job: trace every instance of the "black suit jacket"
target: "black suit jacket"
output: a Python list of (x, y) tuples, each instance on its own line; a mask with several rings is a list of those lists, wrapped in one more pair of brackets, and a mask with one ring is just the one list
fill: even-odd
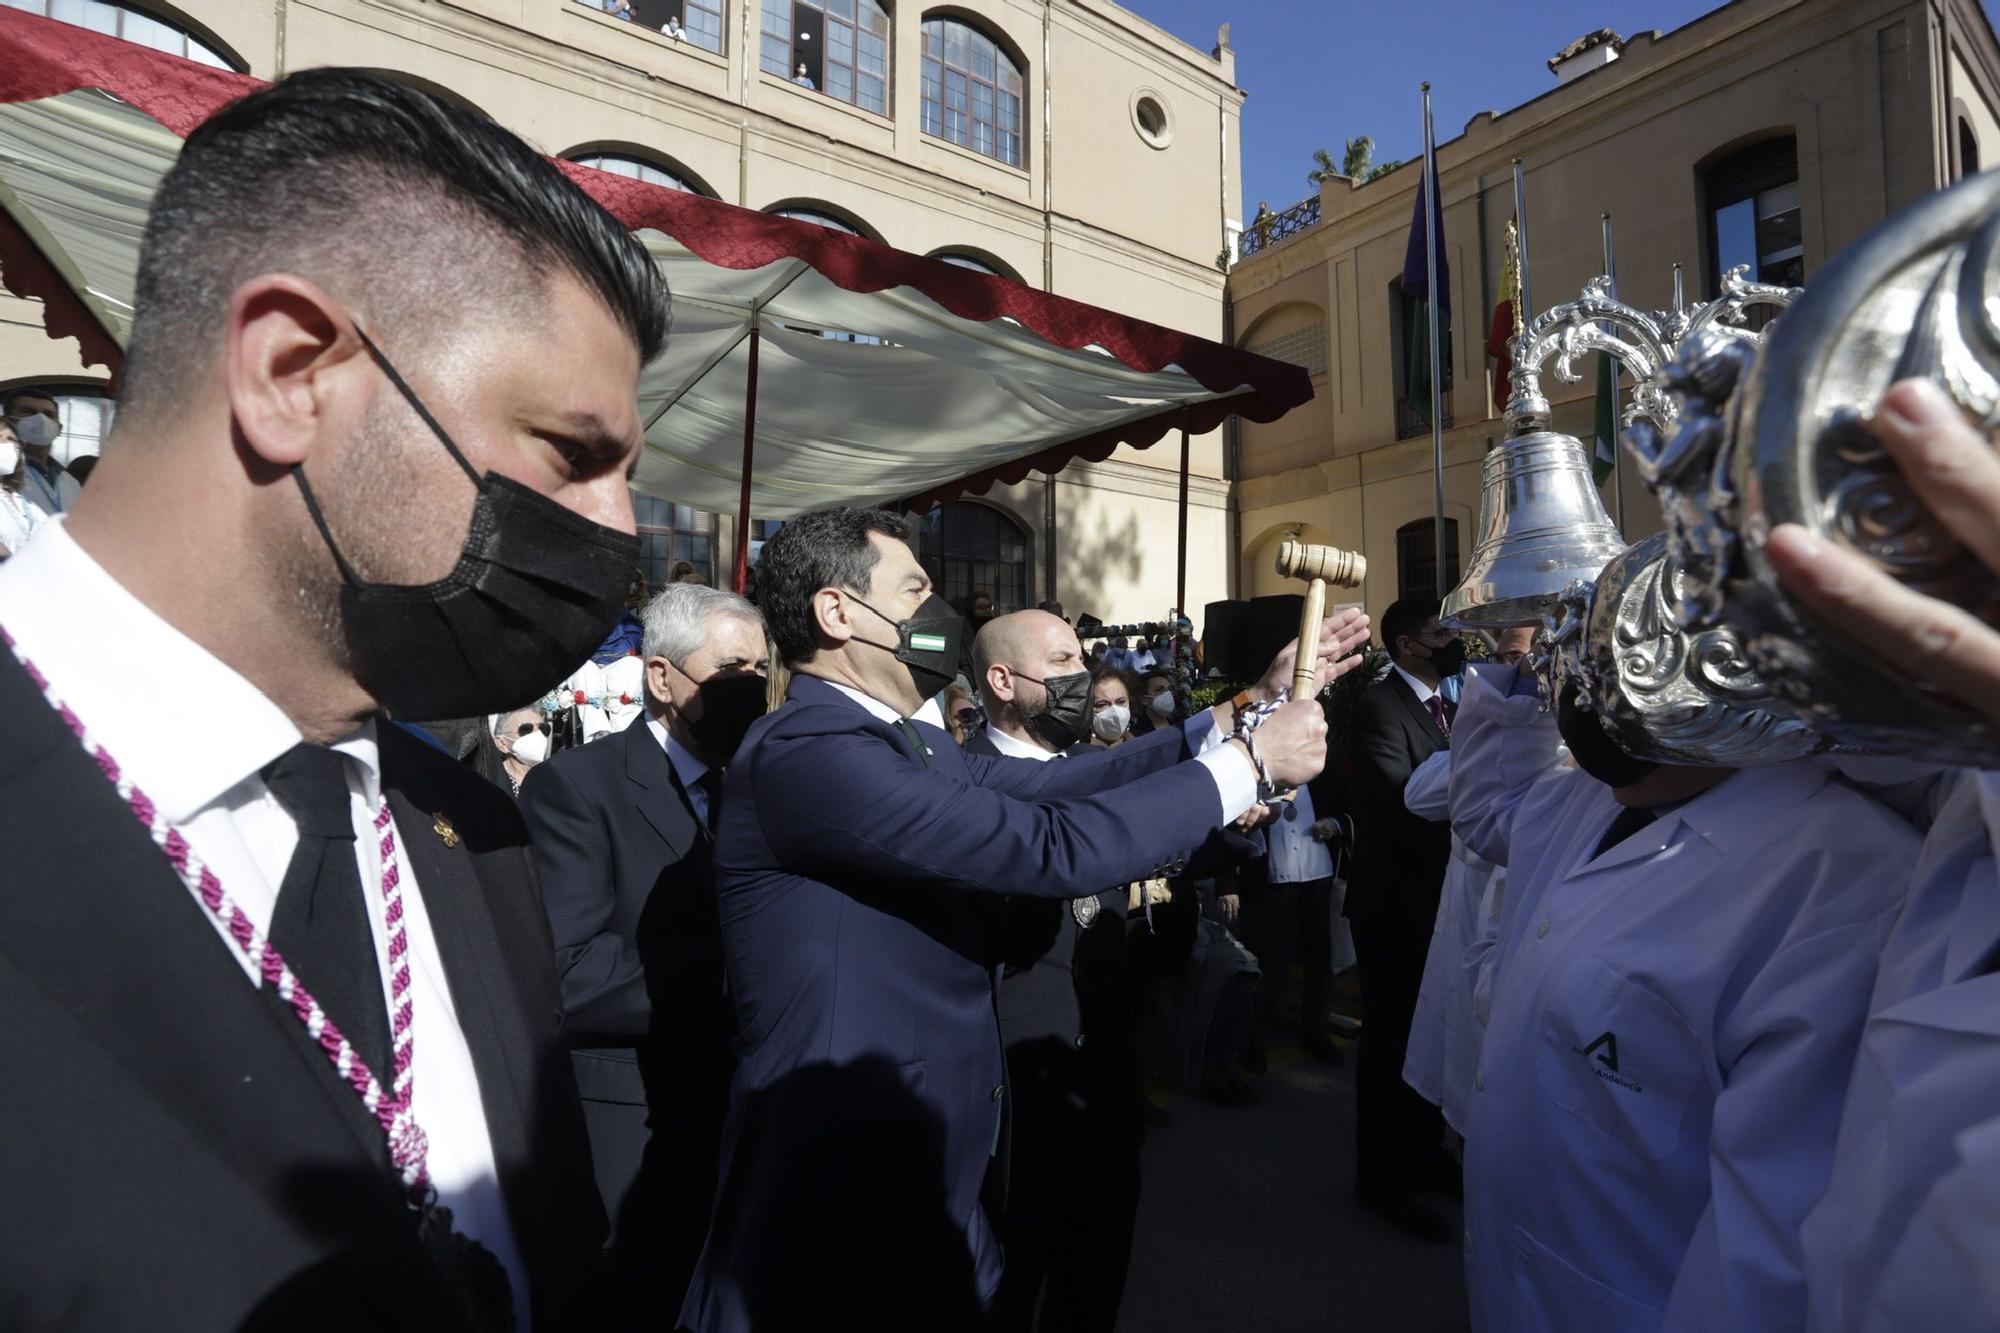
[[(276, 995), (249, 985), (236, 957), (112, 787), (11, 657), (0, 653), (0, 832), (9, 867), (0, 900), (0, 1061), (15, 1076), (0, 1127), (0, 1328), (32, 1329), (457, 1328), (392, 1177), (380, 1129)], [(414, 873), (476, 1071), (501, 1187), (533, 1287), (538, 1325), (559, 1328), (592, 1298), (604, 1220), (593, 1191), (571, 1074), (561, 1052), (555, 979), (523, 828), (510, 800), (422, 742), (386, 724), (378, 728), (383, 779), (405, 861)], [(433, 828), (441, 816), (457, 831), (453, 848)]]
[[(674, 1245), (677, 1266), (691, 1270), (706, 1218), (728, 1089), (735, 1018), (725, 992), (709, 833), (699, 823), (665, 750), (642, 719), (619, 733), (560, 753), (531, 770), (520, 791), (550, 923), (578, 1084), (589, 1106), (593, 1149), (618, 1245)], [(677, 1240), (662, 1241), (662, 1227), (676, 1228)]]
[[(1402, 793), (1413, 770), (1435, 751), (1448, 747), (1449, 741), (1399, 672), (1393, 672), (1364, 692), (1353, 714), (1347, 744), (1352, 783), (1351, 802), (1356, 829), (1352, 877), (1345, 903), (1346, 915), (1357, 918), (1377, 916), (1420, 925), (1426, 937), (1433, 927), (1442, 881), (1451, 854), (1449, 825), (1415, 816), (1405, 806)], [(1447, 718), (1455, 715), (1456, 705), (1446, 701)]]

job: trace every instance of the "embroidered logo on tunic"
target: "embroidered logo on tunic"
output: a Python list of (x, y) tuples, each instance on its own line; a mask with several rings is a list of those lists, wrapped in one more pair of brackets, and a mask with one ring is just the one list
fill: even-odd
[(1599, 1078), (1634, 1092), (1643, 1093), (1642, 1087), (1621, 1075), (1617, 1039), (1614, 1031), (1606, 1030), (1586, 1046), (1573, 1048), (1574, 1052), (1591, 1060), (1596, 1067), (1591, 1071)]

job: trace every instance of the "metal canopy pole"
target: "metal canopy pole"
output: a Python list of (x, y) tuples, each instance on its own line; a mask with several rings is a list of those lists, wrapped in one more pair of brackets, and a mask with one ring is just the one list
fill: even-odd
[(1177, 615), (1187, 615), (1186, 586), (1188, 531), (1190, 458), (1191, 445), (1185, 414), (1183, 412), (1178, 501), (1177, 569), (1175, 611)]
[(761, 327), (754, 315), (749, 338), (744, 431), (734, 576), (734, 590), (739, 594), (746, 592), (750, 535), (750, 512)]
[(1438, 249), (1442, 238), (1437, 235), (1441, 206), (1438, 190), (1429, 82), (1422, 83), (1424, 174), (1422, 185), (1427, 258), (1427, 299), (1429, 318), (1429, 366), (1433, 444), (1435, 589), (1440, 603), (1448, 594), (1444, 507), (1442, 348)]

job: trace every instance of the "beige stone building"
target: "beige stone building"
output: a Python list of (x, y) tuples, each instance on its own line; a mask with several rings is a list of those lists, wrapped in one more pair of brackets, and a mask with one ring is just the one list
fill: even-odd
[[(1213, 52), (1198, 51), (1107, 0), (913, 0), (607, 0), (630, 19), (580, 0), (139, 0), (3, 0), (270, 80), (298, 68), (338, 63), (385, 69), (485, 111), (544, 149), (754, 208), (801, 214), (917, 253), (941, 255), (1119, 312), (1215, 339), (1224, 338), (1224, 272), (1241, 216), (1238, 157), (1241, 92), (1226, 35)], [(988, 591), (1003, 609), (1051, 596), (1110, 621), (1161, 617), (1173, 603), (1178, 439), (949, 506), (927, 525), (924, 548), (949, 592)], [(102, 371), (80, 365), (73, 345), (48, 342), (32, 304), (0, 295), (0, 389), (39, 382), (64, 386), (68, 450), (93, 453), (103, 424)], [(1226, 593), (1229, 545), (1221, 431), (1193, 441), (1188, 601), (1197, 607)], [(733, 522), (660, 501), (641, 504), (642, 537), (656, 574), (683, 557), (709, 570), (724, 567), (733, 552)]]
[[(1504, 229), (1514, 214), (1512, 160), (1525, 162), (1532, 304), (1537, 311), (1573, 297), (1602, 269), (1601, 214), (1612, 215), (1619, 296), (1644, 309), (1671, 305), (1673, 265), (1682, 264), (1690, 304), (1714, 295), (1719, 273), (1740, 262), (1767, 281), (1806, 282), (1828, 260), (1897, 208), (1979, 166), (2000, 163), (2000, 44), (1976, 0), (1737, 0), (1671, 33), (1585, 41), (1552, 71), (1549, 92), (1506, 113), (1481, 115), (1438, 148), (1452, 324), (1448, 334), (1445, 453), (1447, 572), (1454, 583), (1477, 535), (1481, 457), (1501, 436), (1486, 341), (1502, 282)], [(1421, 170), (1408, 165), (1365, 186), (1336, 177), (1304, 204), (1253, 230), (1229, 283), (1239, 343), (1310, 367), (1317, 398), (1273, 425), (1242, 424), (1232, 446), (1237, 587), (1244, 596), (1290, 591), (1272, 569), (1276, 544), (1287, 531), (1366, 552), (1368, 604), (1379, 609), (1402, 592), (1429, 594), (1434, 584), (1432, 440), (1428, 423), (1405, 405), (1409, 311), (1398, 289)], [(1557, 428), (1590, 440), (1595, 379), (1567, 387), (1546, 376)], [(1627, 536), (1658, 530), (1658, 514), (1629, 468), (1624, 481)]]

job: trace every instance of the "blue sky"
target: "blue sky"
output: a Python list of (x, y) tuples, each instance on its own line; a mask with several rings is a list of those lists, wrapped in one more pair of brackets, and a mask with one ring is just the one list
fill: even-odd
[[(1125, 6), (1203, 50), (1212, 48), (1218, 23), (1230, 22), (1239, 84), (1249, 92), (1243, 127), (1243, 185), (1246, 217), (1262, 199), (1278, 210), (1307, 196), (1312, 149), (1324, 146), (1338, 159), (1346, 138), (1373, 135), (1378, 161), (1400, 160), (1421, 153), (1420, 83), (1432, 82), (1435, 132), (1439, 143), (1453, 138), (1481, 111), (1510, 109), (1555, 85), (1545, 61), (1575, 37), (1606, 26), (1628, 36), (1647, 30), (1670, 32), (1718, 6), (1714, 0), (1395, 0), (1118, 0)], [(1990, 16), (1997, 0), (1985, 0)]]

